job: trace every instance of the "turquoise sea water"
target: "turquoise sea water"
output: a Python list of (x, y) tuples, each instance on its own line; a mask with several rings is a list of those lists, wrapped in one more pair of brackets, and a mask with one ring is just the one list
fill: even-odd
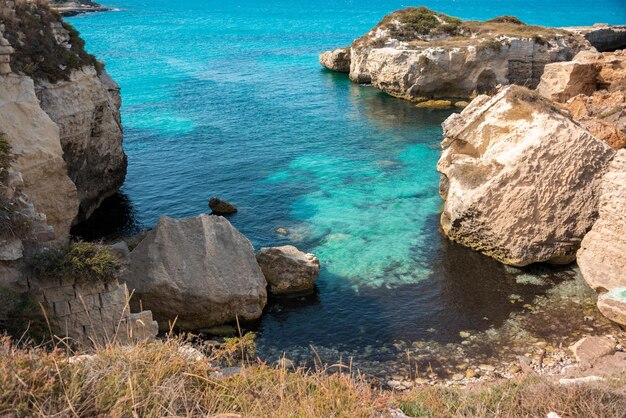
[[(183, 218), (207, 211), (207, 198), (216, 194), (237, 204), (240, 212), (229, 220), (258, 247), (290, 243), (317, 254), (323, 266), (315, 296), (301, 300), (273, 302), (258, 327), (261, 350), (281, 350), (313, 344), (341, 349), (423, 338), (435, 328), (440, 341), (456, 341), (459, 329), (480, 329), (503, 320), (513, 308), (507, 296), (513, 292), (529, 298), (538, 290), (515, 282), (500, 266), (486, 258), (448, 243), (440, 234), (437, 220), (441, 204), (435, 167), (439, 154), (440, 124), (451, 111), (426, 111), (367, 87), (351, 84), (346, 76), (323, 71), (316, 60), (321, 51), (347, 45), (377, 23), (386, 13), (405, 6), (422, 4), (454, 16), (483, 19), (505, 14), (514, 15), (529, 23), (558, 26), (591, 24), (595, 22), (626, 23), (626, 3), (622, 0), (608, 0), (594, 6), (583, 0), (536, 1), (440, 0), (411, 4), (398, 1), (315, 0), (221, 1), (112, 0), (105, 3), (120, 10), (70, 18), (86, 40), (88, 49), (106, 62), (108, 71), (122, 87), (125, 148), (129, 158), (128, 178), (116, 203), (122, 200), (136, 227), (151, 227), (160, 214)], [(106, 216), (113, 201), (100, 214), (107, 233), (116, 228)], [(287, 235), (277, 234), (276, 228), (287, 228)]]

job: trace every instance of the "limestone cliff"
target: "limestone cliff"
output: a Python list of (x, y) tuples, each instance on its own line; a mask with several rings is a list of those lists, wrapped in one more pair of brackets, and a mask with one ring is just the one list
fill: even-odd
[(350, 78), (357, 83), (369, 83), (394, 96), (412, 100), (423, 100), (427, 98), (447, 97), (466, 98), (478, 93), (493, 93), (497, 85), (517, 84), (532, 88), (536, 87), (547, 63), (570, 60), (578, 51), (590, 48), (589, 44), (582, 36), (563, 30), (527, 25), (512, 17), (497, 18), (486, 22), (464, 21), (419, 7), (400, 10), (388, 15), (368, 33), (354, 42), (351, 47)]
[(28, 76), (34, 80), (35, 90), (41, 107), (59, 127), (60, 141), (69, 176), (76, 186), (81, 210), (73, 213), (75, 222), (86, 218), (96, 209), (103, 199), (117, 191), (124, 181), (127, 162), (122, 146), (122, 132), (119, 108), (121, 103), (118, 86), (111, 79), (96, 59), (85, 51), (84, 43), (75, 30), (46, 7), (24, 2), (16, 4), (5, 0), (0, 1), (4, 3), (0, 17), (4, 27), (4, 36), (14, 49), (11, 64), (15, 73)]

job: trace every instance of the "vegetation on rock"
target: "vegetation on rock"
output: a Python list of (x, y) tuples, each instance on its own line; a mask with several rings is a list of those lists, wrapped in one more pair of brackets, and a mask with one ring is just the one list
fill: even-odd
[[(347, 366), (334, 367), (338, 372), (331, 374), (325, 367), (318, 370), (290, 369), (285, 365), (273, 367), (261, 362), (246, 361), (239, 355), (237, 339), (230, 340), (228, 347), (190, 346), (188, 341), (173, 338), (126, 347), (113, 344), (96, 350), (93, 355), (78, 355), (64, 347), (53, 350), (20, 346), (3, 337), (0, 345), (0, 413), (12, 416), (209, 416), (266, 417), (353, 417), (392, 416), (390, 411), (397, 408), (410, 416), (501, 416), (513, 417), (545, 416), (552, 411), (562, 416), (619, 417), (626, 409), (626, 396), (619, 389), (626, 379), (621, 377), (584, 385), (562, 386), (540, 377), (529, 377), (468, 387), (450, 386), (419, 386), (405, 393), (383, 390)], [(222, 373), (221, 367), (226, 356), (232, 364), (240, 364), (230, 373)]]
[(35, 78), (44, 79), (53, 82), (69, 79), (70, 71), (86, 66), (93, 66), (100, 72), (102, 66), (93, 55), (86, 52), (84, 48), (84, 42), (80, 37), (78, 32), (67, 22), (62, 22), (62, 28), (68, 32), (69, 38), (69, 49), (58, 42), (54, 26), (61, 24), (61, 17), (44, 5), (27, 2), (18, 2), (15, 6), (15, 18), (1, 20), (5, 27), (3, 34), (15, 50), (11, 63), (13, 70)]
[(567, 37), (576, 36), (571, 33), (563, 30), (526, 24), (514, 16), (501, 16), (485, 21), (464, 21), (458, 18), (435, 12), (423, 6), (418, 7), (410, 7), (396, 11), (384, 17), (372, 31), (356, 41), (356, 46), (378, 46), (382, 40), (380, 36), (381, 31), (385, 33), (384, 38), (395, 39), (404, 42), (417, 43), (421, 42), (436, 45), (448, 42), (462, 45), (480, 42), (485, 39), (494, 39), (500, 36), (529, 38), (534, 39), (543, 46), (548, 40), (558, 36)]
[(35, 275), (42, 279), (59, 279), (68, 278), (88, 280), (109, 280), (115, 278), (119, 272), (121, 266), (117, 258), (111, 253), (107, 247), (99, 244), (86, 242), (75, 242), (66, 247), (52, 248), (44, 251), (36, 257), (33, 263), (33, 268)]

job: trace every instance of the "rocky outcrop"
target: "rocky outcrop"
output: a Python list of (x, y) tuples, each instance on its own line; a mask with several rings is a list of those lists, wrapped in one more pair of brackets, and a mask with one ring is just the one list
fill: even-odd
[(465, 21), (431, 11), (423, 7), (400, 10), (387, 16), (372, 30), (351, 45), (350, 78), (357, 83), (369, 83), (394, 96), (419, 101), (429, 98), (468, 98), (477, 93), (493, 94), (497, 85), (518, 84), (533, 88), (537, 85), (547, 63), (571, 60), (577, 52), (591, 47), (582, 36), (562, 30), (531, 26), (518, 22), (511, 23), (510, 19), (496, 19), (485, 22)]
[(597, 306), (602, 314), (609, 319), (621, 325), (626, 326), (626, 287), (618, 287), (610, 290), (610, 291), (599, 296)]
[(224, 215), (233, 214), (238, 211), (236, 206), (229, 202), (218, 197), (214, 196), (210, 198), (208, 205), (214, 215)]
[(0, 127), (6, 140), (10, 145), (15, 158), (12, 164), (12, 169), (20, 174), (23, 181), (22, 192), (28, 196), (36, 211), (45, 215), (49, 224), (53, 227), (56, 240), (65, 243), (69, 238), (70, 227), (78, 211), (78, 203), (76, 187), (68, 176), (67, 167), (63, 157), (58, 127), (41, 108), (37, 99), (32, 78), (11, 74), (0, 77)]
[(572, 97), (580, 94), (585, 95), (590, 95), (597, 90), (597, 76), (599, 72), (599, 66), (594, 63), (573, 60), (573, 61), (554, 63), (546, 65), (539, 84), (537, 87), (537, 92), (547, 98), (557, 102), (564, 102)]
[(626, 55), (621, 51), (613, 53), (597, 53), (589, 51), (580, 52), (571, 62), (549, 64), (546, 67), (537, 91), (548, 99), (563, 103), (566, 108), (571, 112), (573, 118), (586, 128), (596, 137), (605, 141), (614, 149), (620, 149), (626, 147), (626, 98), (624, 94), (626, 90)]
[(320, 54), (319, 59), (320, 64), (324, 67), (330, 70), (338, 72), (346, 73), (350, 73), (350, 55), (351, 53), (350, 48), (339, 48), (334, 50), (325, 52)]
[(60, 132), (60, 141), (69, 176), (76, 185), (81, 209), (73, 213), (76, 221), (82, 220), (90, 215), (103, 199), (116, 192), (124, 181), (126, 170), (126, 157), (123, 151), (119, 108), (121, 103), (118, 87), (94, 57), (85, 51), (84, 44), (74, 28), (46, 7), (34, 2), (17, 2), (0, 0), (0, 5), (5, 11), (1, 17), (4, 25), (4, 35), (14, 49), (11, 61), (14, 73), (27, 76), (34, 80), (36, 94), (40, 101), (41, 107), (57, 125)]
[(68, 17), (75, 16), (80, 14), (114, 10), (110, 8), (104, 7), (97, 3), (89, 0), (75, 0), (71, 1), (57, 0), (53, 0), (50, 4), (51, 8), (63, 16)]
[(591, 45), (601, 52), (608, 51), (613, 51), (626, 48), (626, 25), (593, 24), (593, 26), (579, 27), (567, 27), (563, 29), (582, 35), (589, 41)]
[(202, 215), (194, 218), (176, 219), (161, 217), (156, 225), (131, 253), (131, 263), (124, 279), (134, 294), (131, 306), (136, 307), (141, 306), (152, 311), (161, 328), (165, 330), (169, 329), (169, 323), (175, 323), (178, 328), (191, 330), (203, 328), (236, 320), (251, 320), (259, 317), (266, 302), (266, 281), (256, 261), (253, 248), (249, 241), (224, 218), (216, 216)]
[(119, 86), (104, 72), (99, 76), (94, 67), (85, 67), (72, 71), (67, 81), (63, 80), (52, 83), (45, 80), (38, 80), (36, 88), (41, 107), (60, 128), (60, 138), (69, 175), (77, 188), (80, 205), (80, 219), (89, 217), (105, 198), (115, 193), (122, 185), (126, 176), (127, 159), (122, 146), (122, 130), (120, 116)]
[(307, 254), (290, 245), (278, 247), (262, 248), (256, 257), (258, 263), (269, 285), (270, 292), (274, 294), (302, 293), (311, 292), (314, 288), (315, 281), (319, 273), (320, 266), (319, 261), (313, 254)]
[(479, 96), (460, 114), (451, 115), (444, 123), (443, 152), (437, 168), (443, 174), (441, 192), (446, 201), (441, 218), (441, 225), (446, 235), (453, 240), (491, 256), (506, 264), (522, 266), (537, 262), (566, 263), (573, 261), (582, 239), (597, 218), (600, 182), (614, 153), (606, 144), (596, 138), (547, 100), (535, 93), (517, 86), (509, 86), (493, 97)]
[[(606, 292), (616, 288), (626, 287), (626, 150), (620, 150), (616, 155), (602, 181), (599, 209), (599, 217), (591, 230), (584, 238), (577, 256), (577, 261), (584, 278), (591, 287), (600, 292)], [(617, 304), (611, 296), (602, 299), (605, 306)], [(626, 316), (626, 305), (624, 312)]]

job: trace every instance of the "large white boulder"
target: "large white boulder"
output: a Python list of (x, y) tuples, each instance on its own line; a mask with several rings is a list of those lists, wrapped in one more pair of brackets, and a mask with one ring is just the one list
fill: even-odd
[(442, 174), (442, 195), (446, 200), (441, 220), (443, 230), (449, 238), (493, 257), (508, 265), (523, 266), (537, 262), (568, 263), (573, 261), (582, 239), (597, 218), (600, 182), (615, 152), (605, 143), (597, 139), (544, 98), (522, 87), (509, 86), (493, 97), (479, 96), (460, 114), (451, 115), (444, 123), (444, 149), (437, 168)]
[(156, 225), (131, 253), (131, 263), (124, 278), (130, 291), (134, 291), (132, 306), (151, 310), (161, 329), (166, 329), (175, 319), (177, 328), (193, 330), (212, 326), (235, 320), (253, 320), (260, 316), (267, 300), (266, 281), (256, 261), (254, 250), (250, 242), (223, 217), (203, 215), (194, 218), (176, 219), (161, 217)]

